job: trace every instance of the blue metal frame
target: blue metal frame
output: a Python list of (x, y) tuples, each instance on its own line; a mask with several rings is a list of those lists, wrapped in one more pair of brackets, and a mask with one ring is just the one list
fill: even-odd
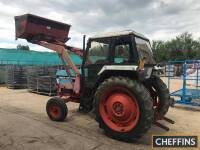
[[(166, 72), (169, 74), (167, 74), (168, 78), (168, 87), (170, 90), (171, 79), (177, 79), (177, 77), (171, 76), (170, 71), (171, 73), (171, 65), (173, 65), (178, 64), (183, 65), (183, 77), (179, 77), (179, 79), (183, 80), (182, 89), (180, 89), (171, 93), (170, 92), (170, 96), (175, 97), (179, 97), (180, 99), (175, 101), (176, 103), (181, 104), (196, 106), (200, 106), (200, 87), (198, 87), (200, 78), (199, 77), (199, 73), (198, 73), (200, 65), (200, 61), (198, 60), (187, 60), (183, 61), (169, 61), (167, 65), (168, 67), (168, 72), (165, 68), (165, 74), (166, 76)], [(191, 76), (191, 78), (187, 76), (187, 65), (189, 64), (193, 64), (195, 63), (196, 65), (197, 75), (195, 76)], [(186, 82), (189, 80), (195, 80), (196, 86), (193, 87), (195, 88), (188, 88)], [(195, 100), (197, 101), (194, 101)]]

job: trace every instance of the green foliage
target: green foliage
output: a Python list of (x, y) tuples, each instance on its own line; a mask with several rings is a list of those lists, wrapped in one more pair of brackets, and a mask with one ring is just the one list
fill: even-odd
[(28, 45), (24, 45), (18, 44), (17, 47), (18, 50), (30, 50), (30, 49)]
[(185, 32), (175, 38), (165, 42), (163, 41), (153, 41), (152, 45), (152, 49), (154, 54), (154, 57), (157, 62), (165, 62), (171, 60), (177, 60), (196, 59), (200, 59), (200, 39), (198, 40), (194, 40), (191, 33)]

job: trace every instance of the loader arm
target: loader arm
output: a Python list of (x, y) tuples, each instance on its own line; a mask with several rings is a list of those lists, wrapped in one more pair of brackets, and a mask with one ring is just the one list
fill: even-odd
[(63, 43), (57, 42), (59, 43), (49, 43), (45, 41), (41, 41), (37, 42), (33, 42), (31, 43), (37, 44), (44, 47), (52, 50), (58, 53), (58, 54), (62, 60), (64, 66), (68, 77), (72, 77), (71, 76), (69, 69), (71, 68), (75, 75), (75, 81), (73, 85), (73, 91), (77, 94), (81, 93), (80, 92), (80, 74), (77, 67), (72, 60), (68, 52), (69, 51), (70, 51), (80, 56), (81, 58), (83, 55), (83, 54), (80, 49), (68, 46), (67, 46)]
[(81, 57), (82, 59), (84, 57), (84, 53), (82, 49), (70, 46), (65, 45), (65, 48), (71, 52), (72, 52), (77, 55)]
[[(71, 97), (75, 95), (76, 96), (80, 96), (80, 74), (77, 67), (72, 60), (68, 52), (70, 51), (79, 56), (82, 57), (84, 56), (83, 52), (81, 49), (69, 46), (68, 47), (65, 43), (70, 39), (68, 36), (69, 31), (71, 25), (56, 21), (30, 14), (27, 14), (19, 16), (15, 16), (15, 23), (16, 39), (20, 38), (22, 39), (26, 39), (28, 42), (39, 45), (57, 52), (62, 61), (67, 74), (67, 83), (64, 85), (65, 95)], [(75, 78), (71, 76), (70, 70), (71, 68), (74, 74), (75, 74)]]

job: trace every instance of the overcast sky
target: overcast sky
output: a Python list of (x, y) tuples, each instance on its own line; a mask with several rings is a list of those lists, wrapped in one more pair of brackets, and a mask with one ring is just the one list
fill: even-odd
[(70, 32), (71, 41), (67, 42), (71, 45), (81, 47), (82, 45), (82, 35), (85, 34), (89, 36), (102, 32), (118, 31), (123, 30), (131, 29), (144, 34), (146, 36), (152, 40), (167, 40), (174, 37), (179, 34), (187, 31), (193, 34), (195, 38), (200, 37), (200, 21), (199, 17), (200, 13), (200, 0), (0, 0), (0, 47), (16, 47), (17, 43), (28, 44), (32, 49), (39, 50), (44, 50), (44, 48), (35, 45), (29, 44), (24, 40), (15, 41), (14, 16), (29, 13), (38, 15), (59, 21), (61, 21), (72, 25)]

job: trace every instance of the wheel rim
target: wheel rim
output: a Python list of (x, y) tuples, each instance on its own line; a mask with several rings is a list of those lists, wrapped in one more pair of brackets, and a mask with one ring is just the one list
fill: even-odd
[(101, 116), (106, 125), (113, 130), (119, 132), (127, 132), (133, 129), (137, 125), (139, 118), (140, 113), (138, 104), (135, 98), (132, 94), (123, 92), (121, 91), (128, 91), (123, 88), (116, 88), (114, 89), (118, 91), (107, 92), (111, 94), (109, 94), (102, 99), (99, 107)]
[(59, 107), (54, 105), (53, 105), (49, 107), (49, 111), (50, 115), (54, 118), (59, 118), (61, 113), (61, 111)]

